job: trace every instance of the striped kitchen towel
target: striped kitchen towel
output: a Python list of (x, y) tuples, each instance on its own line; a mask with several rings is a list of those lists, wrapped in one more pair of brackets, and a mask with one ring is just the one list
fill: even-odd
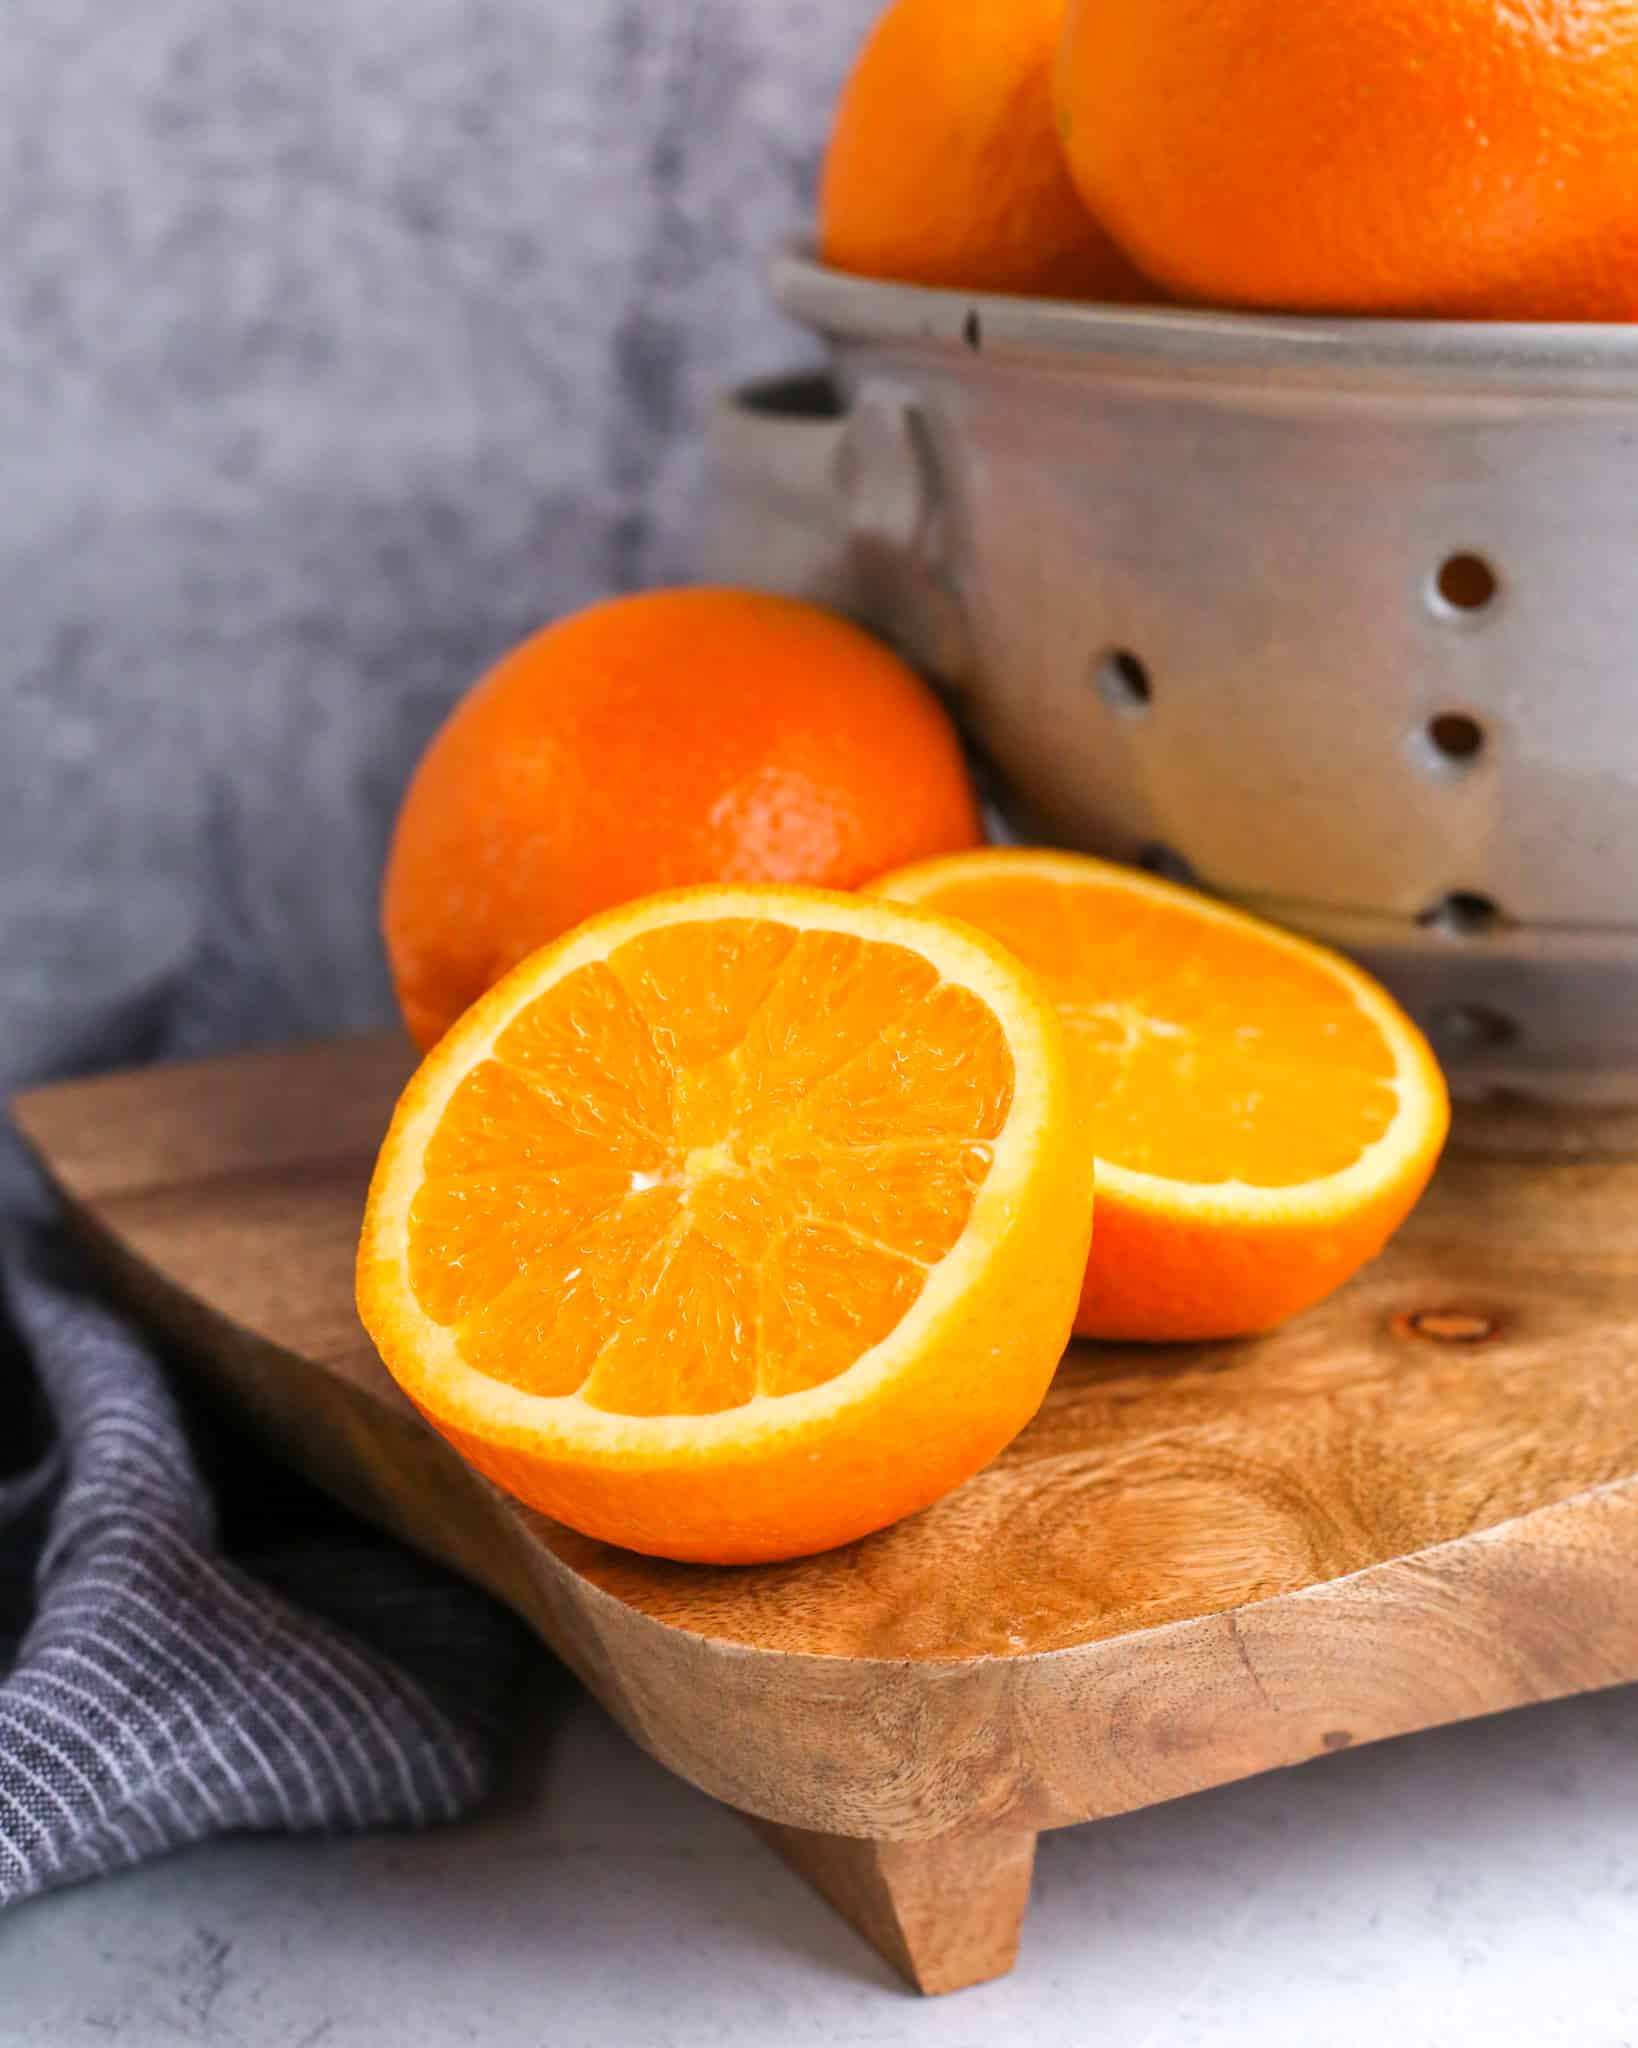
[(484, 1796), (496, 1769), (504, 1706), (522, 1654), (521, 1628), (489, 1599), (436, 1567), (366, 1532), (248, 1450), (212, 1488), (154, 1355), (125, 1323), (94, 1301), (51, 1232), (17, 1227), (0, 1254), (13, 1329), (10, 1347), (0, 1336), (0, 1906), (230, 1829), (352, 1830), (384, 1825), (422, 1826), (462, 1815)]

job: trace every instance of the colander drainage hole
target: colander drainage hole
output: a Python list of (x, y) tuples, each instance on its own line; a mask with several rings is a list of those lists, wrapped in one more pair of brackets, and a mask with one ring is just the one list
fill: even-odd
[(1112, 708), (1129, 713), (1141, 713), (1150, 707), (1153, 695), (1152, 682), (1147, 667), (1136, 654), (1127, 649), (1117, 648), (1105, 652), (1095, 663), (1095, 678), (1100, 694)]
[(1418, 921), (1423, 926), (1456, 937), (1465, 938), (1481, 936), (1494, 930), (1503, 922), (1503, 914), (1492, 898), (1476, 892), (1454, 890), (1423, 912)]
[(1482, 752), (1485, 744), (1485, 733), (1477, 720), (1464, 713), (1443, 713), (1431, 720), (1426, 729), (1427, 740), (1438, 762), (1455, 766), (1465, 766), (1473, 763)]
[(1488, 1006), (1476, 1004), (1456, 1004), (1437, 1009), (1428, 1020), (1430, 1035), (1440, 1050), (1454, 1057), (1476, 1053), (1514, 1043), (1520, 1035), (1517, 1022), (1506, 1014)]
[(1496, 573), (1488, 561), (1478, 554), (1464, 551), (1452, 554), (1440, 565), (1434, 580), (1434, 589), (1445, 607), (1454, 612), (1469, 614), (1480, 612), (1490, 606), (1496, 597), (1499, 585)]
[(1137, 856), (1137, 865), (1151, 874), (1186, 886), (1200, 887), (1199, 878), (1191, 863), (1181, 854), (1164, 844), (1153, 843), (1144, 847)]

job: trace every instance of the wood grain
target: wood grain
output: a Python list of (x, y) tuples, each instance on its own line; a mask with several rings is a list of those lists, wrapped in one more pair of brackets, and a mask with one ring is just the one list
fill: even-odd
[(752, 1818), (753, 1829), (914, 1985), (925, 1994), (940, 1994), (1008, 1974), (1015, 1963), (1033, 1874), (1036, 1834), (996, 1830), (980, 1831), (922, 1843), (882, 1842), (808, 1832)]
[[(1414, 1222), (1384, 1257), (1337, 1299), (1270, 1338), (1217, 1347), (1075, 1349), (1037, 1420), (998, 1463), (927, 1513), (827, 1558), (737, 1570), (670, 1566), (584, 1540), (496, 1494), (415, 1418), (369, 1350), (351, 1309), (352, 1256), (367, 1169), (411, 1055), (383, 1039), (249, 1056), (44, 1090), (17, 1104), (18, 1121), (128, 1294), (167, 1327), (285, 1450), (342, 1497), (493, 1587), (522, 1611), (659, 1760), (718, 1797), (777, 1826), (786, 1852), (914, 1975), (934, 1982), (990, 1968), (1034, 1830), (1125, 1810), (1366, 1740), (1638, 1677), (1638, 1167), (1631, 1130), (1512, 1110), (1468, 1124)], [(923, 1905), (955, 1928), (951, 1887), (990, 1901), (939, 1962)], [(818, 1852), (804, 1834), (921, 1846), (917, 1854)], [(989, 1882), (958, 1842), (990, 1841)]]

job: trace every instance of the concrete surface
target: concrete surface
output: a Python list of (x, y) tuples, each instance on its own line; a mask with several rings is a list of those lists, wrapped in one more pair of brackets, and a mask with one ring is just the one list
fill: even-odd
[(0, 940), (0, 1085), (146, 1052), (368, 1025), (387, 1014), (374, 896), (391, 813), (415, 756), (452, 703), (507, 646), (565, 608), (683, 570), (699, 515), (701, 422), (720, 386), (813, 350), (768, 304), (761, 268), (771, 246), (810, 221), (817, 159), (837, 84), (877, 0), (140, 0), (4, 0), (0, 23)]
[(125, 1878), (36, 1902), (0, 1924), (0, 2038), (8, 2048), (194, 2043), (256, 2048), (802, 2048), (1071, 2048), (1633, 2048), (1638, 2042), (1638, 1688), (1585, 1698), (1356, 1752), (1141, 1814), (1045, 1836), (1019, 1970), (1007, 1981), (934, 2002), (918, 2001), (727, 1813), (657, 1769), (580, 1694), (560, 1680), (540, 1691), (513, 1789), (487, 1818), (433, 1836), (328, 1842), (240, 1841), (192, 1852)]

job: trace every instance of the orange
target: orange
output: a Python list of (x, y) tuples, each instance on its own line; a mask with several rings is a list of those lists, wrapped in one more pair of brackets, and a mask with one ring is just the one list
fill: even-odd
[(1051, 76), (1066, 0), (895, 0), (868, 37), (841, 97), (823, 170), (820, 203), (820, 249), (824, 262), (843, 271), (923, 285), (1057, 297), (1128, 300), (1143, 296), (1145, 287), (1077, 197), (1054, 131)]
[(886, 895), (964, 919), (1001, 940), (1044, 978), (1066, 1026), (1089, 1142), (1098, 1153), (1099, 1223), (1075, 1328), (1082, 1336), (1197, 1341), (1260, 1332), (1320, 1300), (1382, 1248), (1429, 1180), (1449, 1125), (1445, 1083), (1423, 1038), (1377, 983), (1329, 951), (1175, 885), (1079, 855), (994, 850), (925, 864), (876, 884)]
[(463, 1018), (423, 1064), (398, 1107), (370, 1191), (359, 1259), (359, 1310), (386, 1363), (421, 1411), (479, 1469), (526, 1502), (592, 1536), (667, 1557), (725, 1562), (786, 1558), (849, 1541), (926, 1505), (988, 1462), (1034, 1414), (1067, 1341), (1090, 1236), (1093, 1165), (1078, 1137), (1062, 1027), (1037, 980), (995, 943), (927, 913), (857, 896), (765, 886), (671, 892), (604, 915), (526, 961)]
[(1179, 296), (1230, 306), (1346, 313), (1544, 320), (1628, 320), (1638, 312), (1638, 5), (1622, 0), (1080, 0), (1072, 3), (1057, 86), (1066, 152), (1080, 190), (1136, 263)]
[(410, 1032), (424, 1049), (511, 966), (596, 911), (666, 887), (726, 880), (799, 882), (848, 889), (901, 862), (973, 845), (981, 837), (977, 807), (954, 731), (931, 691), (895, 654), (856, 628), (807, 604), (741, 591), (692, 588), (611, 601), (552, 625), (511, 653), (461, 704), (427, 750), (402, 803), (384, 881), (383, 924), (395, 985)]

